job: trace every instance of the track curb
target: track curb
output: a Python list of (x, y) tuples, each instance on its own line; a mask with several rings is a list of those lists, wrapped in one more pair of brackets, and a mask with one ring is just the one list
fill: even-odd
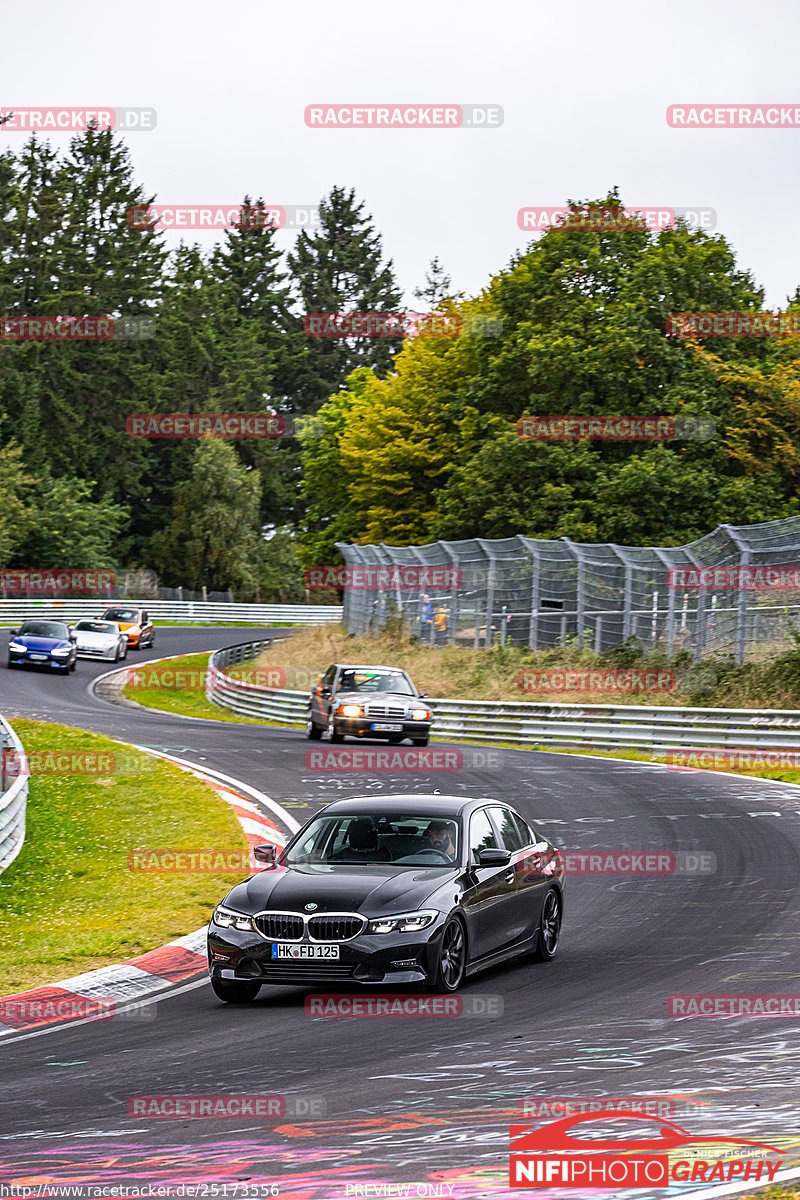
[[(19, 993), (0, 996), (0, 1041), (14, 1035), (77, 1021), (110, 1019), (119, 1007), (129, 1014), (142, 1001), (195, 977), (207, 968), (205, 941), (207, 925), (160, 947), (129, 959)], [(261, 869), (252, 858), (252, 847), (266, 841), (283, 846), (299, 825), (278, 803), (256, 789), (230, 777), (144, 746), (120, 743), (166, 761), (196, 776), (214, 790), (232, 809), (244, 833), (251, 851), (251, 869), (255, 872)]]

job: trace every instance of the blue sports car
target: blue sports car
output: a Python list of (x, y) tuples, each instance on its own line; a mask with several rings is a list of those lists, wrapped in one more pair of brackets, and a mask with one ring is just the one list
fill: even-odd
[(19, 630), (12, 630), (8, 650), (8, 668), (26, 665), (52, 668), (65, 672), (74, 671), (77, 657), (77, 646), (75, 636), (65, 622), (44, 620), (26, 620)]

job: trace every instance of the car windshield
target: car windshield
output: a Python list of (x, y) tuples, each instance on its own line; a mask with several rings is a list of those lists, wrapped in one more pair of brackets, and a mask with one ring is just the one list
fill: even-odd
[(455, 819), (416, 814), (378, 812), (371, 814), (318, 816), (287, 849), (281, 861), (290, 866), (309, 864), (390, 864), (404, 866), (447, 867), (459, 860), (459, 827)]
[(67, 640), (69, 636), (67, 624), (45, 621), (26, 621), (20, 629), (19, 636), (29, 636)]
[(135, 609), (110, 609), (104, 614), (105, 620), (116, 622), (116, 621), (137, 622), (139, 614)]
[(405, 676), (400, 672), (383, 672), (354, 668), (343, 670), (338, 690), (342, 692), (353, 692), (366, 693), (385, 692), (410, 696), (415, 694)]
[(75, 627), (76, 631), (82, 631), (100, 633), (115, 633), (116, 629), (115, 625), (109, 622), (79, 621)]

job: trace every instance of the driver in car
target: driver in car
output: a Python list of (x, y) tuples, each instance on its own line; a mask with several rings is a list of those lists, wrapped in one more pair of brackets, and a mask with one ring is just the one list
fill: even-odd
[(435, 819), (429, 822), (425, 834), (427, 848), (433, 849), (452, 860), (456, 853), (456, 847), (453, 835), (453, 824), (449, 820)]

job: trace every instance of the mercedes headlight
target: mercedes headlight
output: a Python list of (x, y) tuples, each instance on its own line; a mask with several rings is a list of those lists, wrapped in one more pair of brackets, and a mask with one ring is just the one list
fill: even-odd
[(11, 641), (9, 644), (9, 650), (17, 652), (23, 652), (27, 651), (27, 646), (21, 642), (15, 641)]
[(423, 708), (419, 708), (411, 710), (411, 719), (417, 721), (426, 721), (430, 719), (430, 714), (428, 710)]
[(220, 905), (215, 910), (213, 914), (212, 921), (215, 925), (224, 928), (232, 927), (238, 930), (247, 931), (254, 931), (254, 925), (251, 917)]
[(358, 704), (344, 704), (339, 706), (339, 714), (346, 717), (357, 717), (361, 715), (362, 711), (362, 706)]
[(383, 934), (397, 932), (416, 932), (425, 928), (434, 922), (439, 914), (435, 911), (430, 910), (402, 913), (369, 920), (366, 933)]

